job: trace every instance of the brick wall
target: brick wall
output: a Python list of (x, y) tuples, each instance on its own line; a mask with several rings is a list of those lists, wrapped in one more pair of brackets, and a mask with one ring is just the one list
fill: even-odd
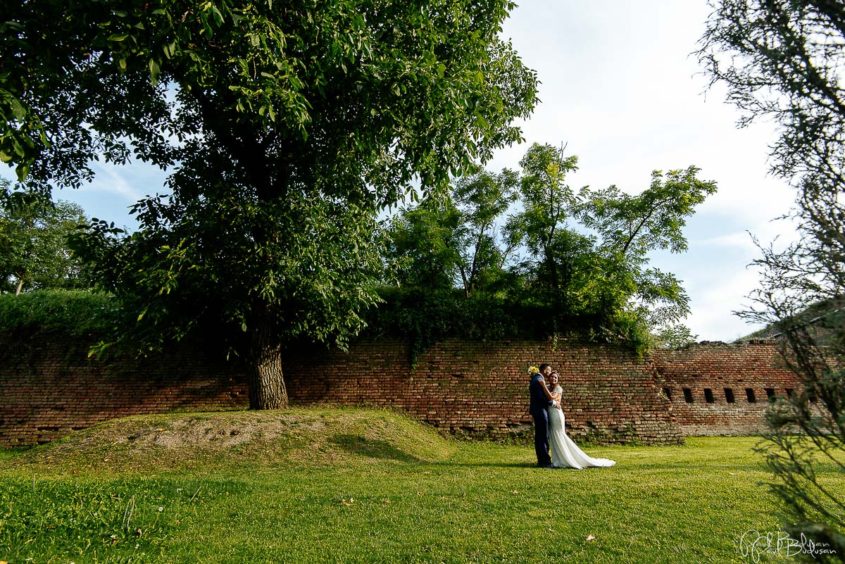
[(654, 365), (661, 387), (669, 396), (681, 431), (686, 435), (752, 434), (762, 431), (764, 425), (764, 413), (770, 395), (785, 395), (791, 391), (798, 393), (802, 387), (797, 375), (784, 368), (774, 343), (754, 342), (734, 345), (722, 344), (703, 344), (677, 351), (660, 351), (654, 355)]
[(397, 407), (430, 424), (456, 432), (481, 433), (497, 436), (528, 430), (531, 420), (527, 407), (528, 365), (548, 362), (559, 370), (564, 391), (563, 404), (567, 428), (573, 437), (587, 437), (604, 442), (628, 442), (634, 440), (650, 443), (680, 442), (681, 438), (666, 400), (661, 397), (651, 366), (624, 349), (606, 346), (562, 345), (555, 349), (548, 343), (518, 341), (482, 342), (449, 341), (437, 344), (418, 358), (414, 368), (410, 367), (408, 347), (399, 341), (358, 343), (348, 354), (337, 352), (320, 356), (292, 357), (287, 360), (287, 378), (292, 402), (301, 404), (324, 403), (347, 405), (369, 405)]
[(178, 409), (194, 409), (243, 406), (247, 404), (246, 388), (240, 375), (203, 361), (198, 355), (172, 354), (150, 361), (123, 361), (119, 364), (104, 364), (86, 360), (85, 346), (78, 342), (52, 339), (39, 342), (16, 343), (0, 337), (0, 446), (24, 445), (47, 442), (104, 420), (136, 414), (155, 413)]
[[(704, 344), (681, 351), (659, 353), (642, 361), (620, 347), (525, 341), (478, 342), (450, 341), (437, 344), (418, 357), (412, 368), (408, 347), (401, 341), (358, 342), (348, 353), (298, 350), (285, 354), (285, 375), (292, 404), (368, 405), (398, 408), (437, 427), (459, 433), (500, 436), (530, 432), (531, 419), (527, 412), (527, 365), (549, 362), (561, 372), (567, 430), (576, 439), (590, 438), (602, 442), (676, 443), (686, 434), (746, 434), (761, 430), (766, 399), (764, 388), (772, 387), (779, 393), (799, 387), (795, 377), (778, 365), (775, 347), (765, 344), (741, 345)], [(243, 408), (248, 404), (244, 374), (226, 363), (206, 361), (197, 351), (181, 350), (150, 360), (105, 364), (86, 360), (82, 343), (63, 340), (21, 344), (0, 338), (0, 445), (21, 445), (45, 442), (113, 417), (178, 409)], [(725, 402), (724, 387), (733, 388), (736, 402)], [(746, 402), (745, 387), (755, 389), (756, 403)], [(705, 402), (704, 388), (713, 390), (714, 402)], [(689, 388), (694, 402), (685, 402), (682, 388)], [(668, 389), (671, 400), (664, 397), (661, 388)]]

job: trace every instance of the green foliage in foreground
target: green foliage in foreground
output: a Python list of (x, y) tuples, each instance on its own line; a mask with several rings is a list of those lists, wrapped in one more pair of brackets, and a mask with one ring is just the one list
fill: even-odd
[(0, 160), (16, 167), (23, 188), (43, 192), (80, 185), (90, 178), (94, 160), (123, 164), (131, 158), (167, 170), (169, 195), (148, 195), (131, 206), (139, 228), (131, 234), (105, 221), (93, 221), (74, 241), (73, 247), (100, 287), (119, 296), (136, 321), (119, 325), (109, 341), (145, 350), (161, 348), (213, 325), (247, 367), (251, 408), (287, 407), (280, 349), (296, 338), (342, 345), (363, 327), (359, 312), (378, 301), (371, 289), (381, 270), (375, 234), (377, 212), (399, 201), (418, 185), (426, 194), (523, 137), (515, 121), (527, 118), (537, 101), (537, 77), (498, 34), (514, 3), (509, 0), (420, 3), (342, 0), (334, 2), (189, 2), (153, 1), (131, 6), (116, 0), (78, 3), (70, 13), (61, 2), (51, 1), (6, 6), (0, 32), (0, 59), (19, 62), (0, 71)]
[[(610, 469), (549, 471), (533, 468), (531, 447), (454, 442), (404, 417), (388, 412), (364, 410), (296, 409), (283, 412), (198, 414), (143, 417), (112, 423), (63, 442), (5, 456), (0, 473), (0, 560), (146, 561), (548, 561), (565, 558), (575, 561), (743, 562), (738, 541), (745, 531), (777, 532), (773, 498), (763, 483), (771, 477), (752, 448), (757, 437), (688, 438), (686, 446), (646, 447), (584, 447), (591, 455), (614, 458), (618, 465)], [(820, 479), (841, 491), (845, 478), (822, 464)], [(250, 439), (233, 446), (223, 446), (237, 429)], [(761, 561), (776, 561), (772, 554), (761, 553)], [(180, 446), (172, 441), (181, 434), (187, 441)]]

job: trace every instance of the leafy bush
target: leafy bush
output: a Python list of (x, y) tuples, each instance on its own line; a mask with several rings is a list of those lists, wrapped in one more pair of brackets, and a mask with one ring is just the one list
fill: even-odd
[[(476, 294), (468, 298), (459, 290), (436, 290), (425, 292), (415, 289), (382, 288), (378, 292), (384, 302), (364, 313), (367, 326), (361, 336), (365, 338), (393, 337), (409, 340), (412, 360), (436, 342), (450, 338), (475, 340), (526, 339), (543, 339), (561, 336), (585, 341), (626, 343), (638, 352), (642, 352), (646, 340), (636, 319), (606, 319), (595, 316), (556, 317), (552, 307), (529, 300), (514, 300), (486, 294)], [(133, 322), (131, 312), (122, 311), (120, 301), (110, 294), (81, 290), (52, 289), (27, 292), (20, 295), (0, 294), (0, 333), (60, 332), (71, 336), (105, 338), (112, 334), (116, 325)], [(219, 327), (211, 331), (201, 331), (194, 337), (197, 342), (213, 341)]]
[(113, 328), (120, 315), (119, 303), (114, 297), (108, 294), (82, 290), (53, 290), (37, 290), (16, 295), (12, 294), (0, 294), (0, 331), (5, 332), (32, 331), (58, 331), (75, 336), (88, 336), (105, 334)]
[[(451, 338), (475, 340), (522, 339), (543, 339), (555, 336), (564, 336), (581, 340), (602, 342), (618, 340), (618, 331), (612, 331), (604, 320), (596, 316), (556, 316), (552, 307), (527, 300), (519, 301), (479, 293), (467, 298), (461, 290), (434, 290), (426, 292), (415, 289), (386, 288), (379, 291), (384, 302), (366, 314), (368, 326), (363, 336), (373, 338), (389, 336), (409, 339), (412, 358), (440, 340)], [(639, 343), (631, 343), (634, 349), (639, 351)]]

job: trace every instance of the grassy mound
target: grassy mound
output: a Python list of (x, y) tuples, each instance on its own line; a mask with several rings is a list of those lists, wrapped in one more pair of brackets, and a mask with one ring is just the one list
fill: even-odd
[(137, 471), (141, 472), (248, 466), (309, 465), (335, 465), (352, 462), (363, 463), (439, 462), (454, 454), (457, 445), (433, 429), (401, 414), (385, 410), (342, 408), (293, 408), (282, 411), (249, 411), (176, 413), (136, 416), (108, 421), (55, 442), (35, 448), (20, 455), (10, 463), (19, 466), (49, 467), (59, 465), (70, 472), (101, 471)]

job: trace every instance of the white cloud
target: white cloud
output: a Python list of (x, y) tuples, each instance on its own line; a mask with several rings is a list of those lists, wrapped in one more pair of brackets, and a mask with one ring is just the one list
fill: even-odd
[(700, 240), (697, 244), (704, 246), (729, 247), (735, 247), (748, 252), (754, 252), (758, 248), (754, 244), (750, 234), (746, 231), (734, 232), (723, 235), (716, 236)]
[[(124, 174), (120, 172), (116, 166), (109, 164), (96, 164), (92, 167), (95, 173), (95, 179), (84, 189), (94, 192), (103, 192), (116, 195), (131, 203), (138, 201), (144, 194), (129, 182)], [(131, 175), (132, 173), (130, 168), (124, 167), (123, 170), (125, 170)]]
[(786, 244), (794, 242), (798, 239), (797, 225), (795, 221), (791, 219), (777, 221), (773, 220), (765, 221), (749, 227), (747, 230), (730, 232), (696, 240), (695, 245), (702, 247), (721, 247), (734, 248), (750, 255), (757, 256), (759, 252), (755, 239), (765, 247), (774, 242), (776, 248), (781, 248)]
[(695, 293), (693, 311), (686, 322), (694, 334), (698, 334), (701, 340), (717, 340), (730, 341), (754, 331), (758, 327), (747, 323), (733, 313), (745, 309), (752, 304), (747, 295), (759, 285), (759, 275), (755, 268), (750, 268), (733, 269), (729, 272), (715, 271), (708, 277), (705, 272), (699, 272), (698, 281), (690, 290)]

